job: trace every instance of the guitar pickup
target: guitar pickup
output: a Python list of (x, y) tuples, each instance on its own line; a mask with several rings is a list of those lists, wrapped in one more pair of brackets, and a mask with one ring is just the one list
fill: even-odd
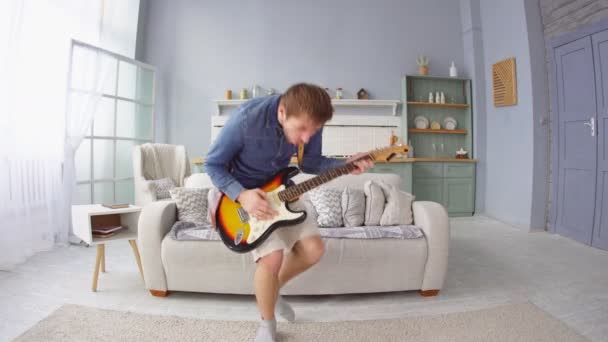
[(240, 219), (242, 223), (248, 223), (250, 218), (246, 210), (245, 211), (242, 207), (237, 209), (237, 214), (238, 214)]

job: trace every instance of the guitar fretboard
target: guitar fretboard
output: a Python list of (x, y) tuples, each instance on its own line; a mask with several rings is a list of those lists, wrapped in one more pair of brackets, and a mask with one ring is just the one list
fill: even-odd
[[(279, 199), (286, 202), (292, 201), (298, 198), (303, 194), (340, 176), (348, 174), (357, 168), (352, 161), (346, 164), (326, 171), (317, 176), (296, 185), (290, 187), (278, 193)], [(373, 152), (358, 158), (358, 160), (362, 160), (366, 159), (370, 160), (374, 160)]]

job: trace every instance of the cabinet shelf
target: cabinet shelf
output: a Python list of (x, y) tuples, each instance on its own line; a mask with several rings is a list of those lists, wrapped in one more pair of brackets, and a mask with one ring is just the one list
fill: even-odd
[(468, 134), (468, 131), (464, 129), (456, 129), (452, 130), (444, 129), (423, 129), (411, 128), (407, 131), (411, 133), (415, 133), (446, 134)]
[(469, 104), (448, 103), (443, 103), (445, 104), (439, 103), (420, 102), (416, 102), (408, 101), (407, 104), (411, 106), (423, 106), (436, 107), (457, 108), (469, 108)]

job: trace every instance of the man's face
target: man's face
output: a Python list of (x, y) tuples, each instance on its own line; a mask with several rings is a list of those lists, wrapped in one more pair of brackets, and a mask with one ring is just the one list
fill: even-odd
[(290, 144), (297, 145), (302, 143), (306, 144), (310, 139), (323, 125), (314, 123), (313, 121), (309, 119), (309, 115), (305, 114), (297, 116), (293, 115), (287, 118), (284, 111), (279, 111), (279, 119), (283, 128), (284, 134), (287, 140)]

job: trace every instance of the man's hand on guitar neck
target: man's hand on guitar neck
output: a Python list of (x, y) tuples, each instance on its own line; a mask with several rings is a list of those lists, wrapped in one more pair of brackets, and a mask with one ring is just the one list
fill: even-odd
[(237, 199), (243, 208), (252, 216), (259, 220), (266, 220), (270, 219), (279, 214), (271, 206), (264, 191), (258, 188), (254, 188), (256, 189), (251, 189), (241, 192)]
[[(363, 173), (368, 169), (373, 167), (374, 165), (373, 161), (372, 161), (367, 158), (362, 158), (370, 155), (367, 153), (358, 153), (353, 155), (346, 160), (347, 163), (354, 161), (353, 163), (357, 168), (350, 172), (355, 175)], [(356, 159), (361, 159), (362, 160), (358, 160)]]

